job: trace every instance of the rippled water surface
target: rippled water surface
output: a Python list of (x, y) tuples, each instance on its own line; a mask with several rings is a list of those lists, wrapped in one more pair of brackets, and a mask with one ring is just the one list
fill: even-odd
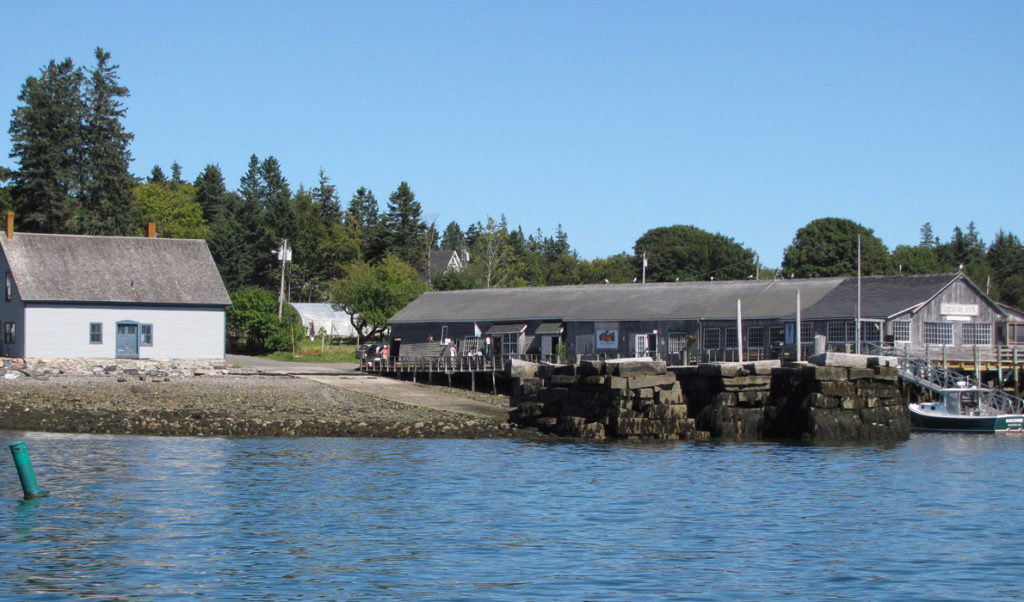
[(566, 599), (763, 599), (796, 597), (818, 599), (983, 599), (1024, 597), (1024, 541), (1019, 526), (1024, 510), (1020, 470), (1024, 463), (1024, 437), (915, 434), (909, 442), (889, 447), (812, 447), (778, 444), (579, 444), (508, 441), (316, 439), (210, 439), (67, 435), (1, 432), (6, 443), (25, 439), (41, 485), (52, 497), (23, 502), (13, 463), (7, 451), (0, 479), (0, 592), (40, 598), (223, 598)]

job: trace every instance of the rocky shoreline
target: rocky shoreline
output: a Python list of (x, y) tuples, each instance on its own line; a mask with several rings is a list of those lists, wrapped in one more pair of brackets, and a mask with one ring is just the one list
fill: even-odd
[[(491, 438), (527, 435), (504, 422), (395, 402), (298, 377), (218, 368), (204, 373), (184, 375), (152, 370), (85, 370), (72, 373), (60, 370), (21, 372), (16, 378), (9, 367), (7, 377), (0, 380), (0, 430), (179, 436), (268, 437), (327, 436), (417, 438)], [(508, 408), (508, 398), (497, 397), (488, 402)]]

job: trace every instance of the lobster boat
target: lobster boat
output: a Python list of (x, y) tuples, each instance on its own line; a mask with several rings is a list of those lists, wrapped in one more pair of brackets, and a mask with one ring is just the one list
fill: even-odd
[(933, 400), (913, 403), (909, 404), (913, 428), (918, 430), (990, 433), (1024, 433), (1024, 415), (1021, 408), (1002, 397), (992, 398), (990, 390), (977, 387), (962, 387), (941, 389)]

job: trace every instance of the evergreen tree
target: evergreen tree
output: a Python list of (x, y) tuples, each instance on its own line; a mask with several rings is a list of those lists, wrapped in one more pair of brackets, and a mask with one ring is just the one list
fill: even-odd
[(150, 175), (147, 179), (147, 183), (165, 184), (167, 181), (166, 177), (163, 171), (159, 165), (155, 165), (152, 170)]
[(329, 230), (320, 217), (320, 211), (313, 194), (301, 185), (292, 198), (292, 204), (298, 225), (298, 236), (289, 242), (294, 248), (295, 261), (291, 274), (291, 283), (299, 289), (299, 298), (320, 300), (326, 292), (326, 281), (321, 279), (327, 262), (325, 249)]
[(313, 202), (319, 215), (321, 222), (328, 228), (334, 225), (342, 223), (342, 213), (335, 186), (330, 181), (322, 167), (319, 173), (319, 184), (313, 191)]
[(203, 171), (197, 178), (194, 184), (196, 191), (195, 201), (202, 207), (203, 217), (208, 223), (212, 223), (218, 214), (225, 210), (225, 207), (231, 200), (225, 185), (222, 173), (218, 165), (210, 164), (205, 167)]
[(0, 166), (0, 211), (5, 212), (13, 210), (13, 206), (9, 183), (13, 176), (13, 172), (5, 167)]
[(22, 105), (13, 110), (9, 132), (12, 140), (11, 157), (17, 160), (19, 167), (13, 178), (12, 194), (21, 229), (39, 232), (70, 232), (73, 226), (72, 221), (77, 209), (82, 180), (79, 168), (82, 143), (82, 118), (84, 111), (80, 90), (83, 76), (69, 58), (59, 63), (51, 60), (38, 77), (29, 77), (23, 85), (18, 98)]
[(185, 182), (182, 178), (182, 168), (180, 164), (176, 161), (171, 164), (171, 178), (169, 184), (172, 190)]
[(265, 159), (260, 165), (259, 171), (263, 184), (264, 196), (262, 200), (262, 204), (266, 227), (278, 243), (283, 240), (293, 241), (297, 238), (298, 230), (297, 217), (292, 206), (292, 195), (286, 179), (281, 172), (279, 162), (272, 156)]
[(236, 221), (241, 231), (241, 243), (237, 248), (238, 257), (236, 265), (238, 281), (244, 285), (272, 286), (275, 281), (274, 257), (273, 252), (280, 244), (280, 240), (275, 240), (273, 233), (267, 226), (263, 201), (266, 195), (266, 186), (261, 176), (261, 163), (256, 155), (252, 155), (246, 173), (241, 177), (239, 191), (240, 201), (236, 214)]
[(971, 265), (984, 263), (986, 250), (985, 246), (977, 232), (972, 221), (969, 225), (966, 233), (958, 226), (954, 227), (953, 235), (950, 241), (944, 245), (940, 245), (937, 249), (940, 260), (949, 265), (951, 269), (965, 268)]
[(467, 248), (465, 236), (457, 222), (451, 221), (443, 232), (440, 245), (441, 249), (450, 250), (463, 251)]
[(109, 65), (110, 54), (99, 47), (95, 50), (97, 65), (91, 72), (86, 86), (85, 99), (86, 108), (83, 126), (83, 158), (81, 167), (85, 177), (84, 192), (81, 200), (82, 216), (82, 228), (87, 234), (124, 235), (136, 230), (126, 217), (131, 207), (132, 193), (135, 181), (128, 169), (132, 158), (128, 148), (134, 136), (125, 130), (122, 123), (126, 109), (119, 99), (129, 95), (128, 89), (118, 83), (117, 65)]
[(540, 251), (541, 266), (544, 273), (544, 281), (546, 285), (559, 285), (576, 284), (580, 283), (579, 264), (579, 258), (569, 244), (567, 235), (559, 224), (554, 237), (545, 237), (541, 240)]
[(383, 220), (386, 231), (387, 253), (392, 254), (423, 273), (425, 265), (423, 238), (427, 230), (427, 226), (421, 218), (422, 209), (409, 185), (403, 181), (389, 197), (385, 214)]
[[(207, 238), (209, 248), (227, 289), (232, 292), (255, 280), (251, 276), (253, 259), (250, 255), (247, 237), (248, 233), (244, 230), (237, 217), (241, 210), (241, 200), (235, 195), (228, 192), (225, 201), (210, 223), (210, 233)], [(268, 250), (265, 255), (272, 257)]]
[(996, 298), (1000, 301), (1015, 307), (1020, 307), (1024, 301), (1024, 246), (1016, 235), (1000, 230), (987, 251), (987, 262), (996, 280), (997, 293)]
[(350, 231), (358, 241), (361, 257), (365, 262), (374, 263), (383, 259), (386, 251), (386, 242), (381, 225), (378, 203), (371, 190), (361, 187), (355, 191), (349, 202), (345, 217), (345, 221)]
[(920, 229), (921, 238), (918, 246), (933, 248), (938, 245), (938, 239), (934, 234), (930, 222), (925, 222)]

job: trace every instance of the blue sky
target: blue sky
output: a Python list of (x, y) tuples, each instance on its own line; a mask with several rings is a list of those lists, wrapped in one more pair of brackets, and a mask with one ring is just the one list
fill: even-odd
[[(987, 243), (1000, 228), (1023, 235), (1021, 201), (1024, 191), (1024, 2), (714, 2), (486, 1), (388, 2), (30, 2), (0, 0), (5, 36), (0, 63), (0, 110), (9, 118), (23, 82), (52, 59), (72, 58), (77, 65), (92, 66), (95, 46), (108, 50), (130, 92), (126, 125), (135, 136), (133, 172), (140, 176), (178, 160), (190, 181), (209, 163), (218, 163), (233, 190), (252, 155), (277, 157), (292, 187), (315, 186), (322, 167), (346, 201), (359, 186), (371, 187), (382, 206), (401, 181), (409, 182), (427, 217), (442, 229), (453, 219), (463, 226), (504, 214), (511, 224), (552, 235), (559, 223), (585, 259), (632, 251), (634, 241), (650, 228), (685, 223), (729, 236), (760, 253), (763, 264), (777, 266), (798, 228), (819, 217), (844, 217), (863, 223), (889, 245), (916, 244), (924, 221), (943, 239), (972, 220)], [(16, 168), (5, 132), (0, 164)]]

